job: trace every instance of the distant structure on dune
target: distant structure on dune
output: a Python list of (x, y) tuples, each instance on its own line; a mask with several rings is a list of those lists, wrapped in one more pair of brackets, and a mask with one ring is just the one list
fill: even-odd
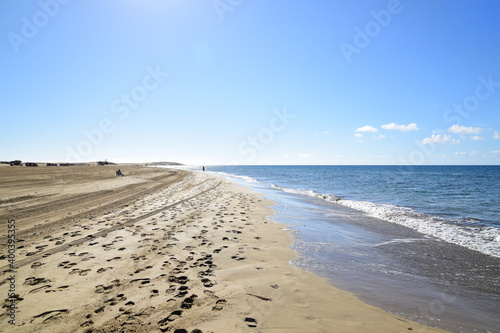
[(99, 161), (98, 160), (97, 165), (101, 166), (110, 165), (116, 165), (116, 163), (110, 162), (109, 163), (106, 159), (106, 161)]

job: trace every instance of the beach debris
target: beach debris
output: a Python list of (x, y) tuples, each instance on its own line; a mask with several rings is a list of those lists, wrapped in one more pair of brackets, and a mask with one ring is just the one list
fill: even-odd
[(272, 299), (270, 298), (263, 297), (258, 295), (247, 293), (247, 295), (255, 297), (265, 301), (272, 301)]

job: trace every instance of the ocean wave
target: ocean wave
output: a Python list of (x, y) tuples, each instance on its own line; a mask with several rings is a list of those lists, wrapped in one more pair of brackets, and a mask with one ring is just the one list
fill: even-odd
[(500, 234), (499, 229), (492, 227), (468, 226), (462, 226), (456, 222), (455, 223), (421, 213), (416, 212), (410, 208), (391, 205), (385, 205), (368, 202), (348, 200), (339, 200), (337, 203), (366, 213), (371, 216), (408, 227), (417, 231), (423, 234), (434, 236), (447, 242), (455, 244), (493, 256), (500, 257)]
[(493, 227), (485, 227), (470, 224), (471, 219), (464, 219), (464, 225), (460, 225), (460, 221), (453, 221), (417, 212), (410, 208), (387, 204), (381, 204), (365, 201), (358, 201), (341, 198), (332, 194), (326, 194), (318, 193), (312, 190), (288, 188), (261, 182), (254, 178), (246, 176), (242, 176), (220, 172), (216, 172), (222, 175), (241, 179), (249, 183), (257, 183), (266, 184), (275, 189), (289, 193), (312, 197), (342, 205), (365, 213), (370, 216), (408, 227), (423, 234), (433, 236), (447, 242), (465, 247), (492, 256), (500, 258), (500, 229)]
[(312, 190), (296, 189), (281, 187), (271, 183), (271, 187), (289, 193), (302, 195), (314, 197), (333, 202), (337, 202), (342, 199), (332, 194), (324, 194), (318, 193)]
[(211, 171), (207, 173), (211, 173), (216, 174), (227, 177), (231, 177), (243, 180), (246, 182), (251, 183), (258, 183), (260, 182), (256, 179), (252, 177), (246, 176), (237, 175), (233, 174), (229, 174), (224, 172), (215, 172)]
[(422, 213), (419, 213), (410, 208), (386, 204), (380, 204), (364, 201), (357, 201), (340, 198), (334, 195), (317, 193), (311, 190), (296, 189), (292, 189), (280, 187), (273, 184), (272, 187), (286, 192), (314, 197), (339, 204), (365, 213), (370, 216), (401, 225), (408, 227), (426, 235), (431, 235), (449, 243), (458, 245), (493, 256), (500, 258), (500, 229), (492, 227), (470, 226), (462, 226), (454, 222), (448, 221)]

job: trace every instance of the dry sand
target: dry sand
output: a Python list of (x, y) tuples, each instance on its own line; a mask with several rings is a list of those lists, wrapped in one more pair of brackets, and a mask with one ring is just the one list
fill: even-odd
[[(266, 217), (273, 214), (270, 203), (251, 191), (220, 178), (200, 173), (153, 168), (123, 167), (126, 177), (114, 177), (114, 167), (0, 167), (1, 260), (0, 291), (4, 306), (0, 319), (0, 331), (9, 332), (293, 332), (439, 332), (433, 329), (387, 313), (380, 309), (363, 303), (352, 294), (335, 288), (322, 279), (289, 264), (297, 255), (289, 247), (293, 238), (285, 226), (269, 221)], [(13, 219), (17, 227), (16, 273), (8, 272), (7, 249), (7, 221)], [(18, 297), (14, 326), (9, 324), (8, 305), (9, 276), (15, 274), (15, 291)]]

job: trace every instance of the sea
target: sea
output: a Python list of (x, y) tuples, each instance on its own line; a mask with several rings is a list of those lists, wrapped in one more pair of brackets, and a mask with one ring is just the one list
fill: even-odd
[(271, 219), (287, 226), (292, 231), (294, 239), (292, 247), (299, 255), (299, 259), (291, 263), (326, 278), (335, 286), (350, 291), (366, 302), (403, 317), (453, 332), (500, 332), (500, 166), (208, 166), (207, 171), (223, 176), (255, 190), (274, 202), (273, 208), (276, 213)]

